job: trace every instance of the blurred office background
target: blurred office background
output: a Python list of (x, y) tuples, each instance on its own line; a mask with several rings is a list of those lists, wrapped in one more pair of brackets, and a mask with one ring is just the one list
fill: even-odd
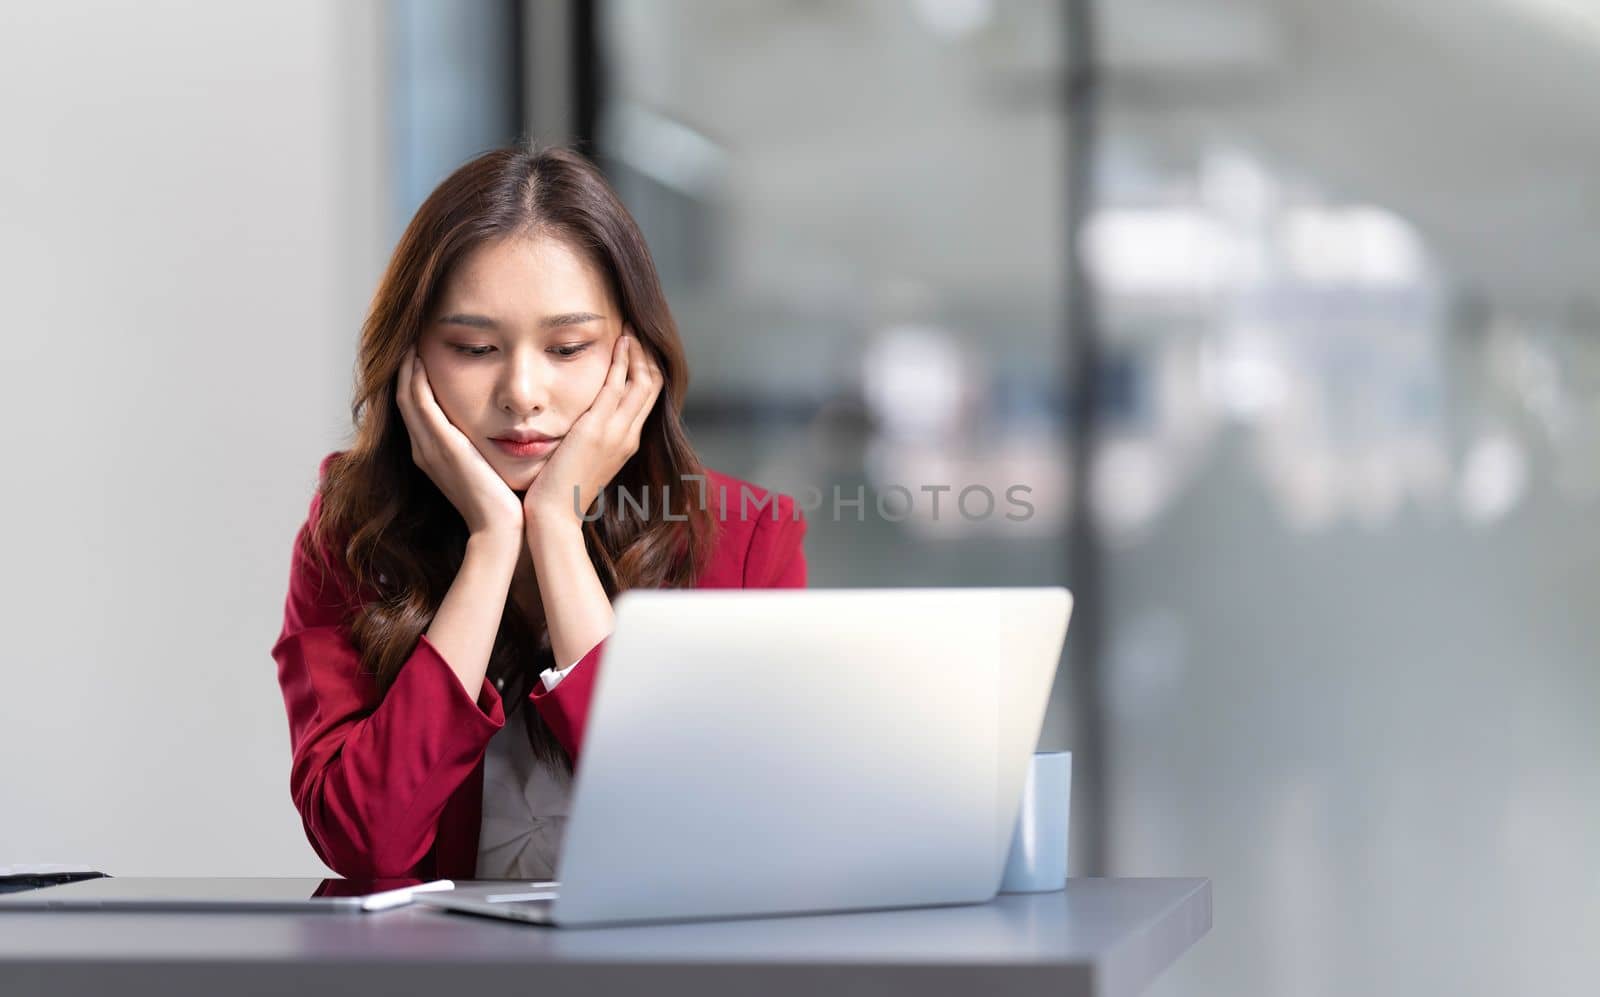
[[(7, 6), (0, 15), (0, 259), (10, 318), (4, 415), (9, 543), (0, 862), (83, 861), (123, 874), (316, 874), (287, 795), (288, 740), (271, 660), (293, 538), (321, 455), (344, 444), (356, 327), (395, 237), (427, 190), (469, 155), (523, 135), (581, 143), (600, 160), (647, 233), (690, 354), (690, 429), (710, 465), (791, 493), (821, 492), (808, 541), (813, 586), (1071, 584), (1080, 600), (1040, 744), (1075, 751), (1073, 871), (1084, 875), (1213, 877), (1215, 929), (1155, 987), (1156, 994), (1593, 993), (1600, 984), (1600, 615), (1586, 608), (1600, 581), (1600, 232), (1600, 8), (1584, 0), (1060, 0), (373, 2)], [(961, 516), (955, 495), (980, 484), (1000, 498), (991, 516)], [(1026, 484), (1032, 516), (1008, 520), (1005, 489)], [(868, 497), (834, 518), (826, 496)], [(936, 517), (924, 486), (949, 486)]]

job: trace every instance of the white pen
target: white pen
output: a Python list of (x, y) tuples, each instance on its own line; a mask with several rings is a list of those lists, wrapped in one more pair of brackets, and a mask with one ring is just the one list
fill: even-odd
[(414, 886), (398, 888), (373, 894), (365, 898), (361, 906), (362, 911), (380, 911), (404, 905), (411, 902), (413, 894), (419, 892), (434, 892), (454, 889), (453, 880), (442, 879), (424, 883)]

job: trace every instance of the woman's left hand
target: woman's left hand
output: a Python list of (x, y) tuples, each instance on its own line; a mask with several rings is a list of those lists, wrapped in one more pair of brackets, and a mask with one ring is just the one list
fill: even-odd
[(576, 523), (639, 447), (642, 428), (664, 384), (660, 367), (627, 327), (614, 344), (612, 361), (604, 383), (591, 406), (576, 420), (539, 471), (524, 496), (525, 525), (529, 531), (555, 523)]

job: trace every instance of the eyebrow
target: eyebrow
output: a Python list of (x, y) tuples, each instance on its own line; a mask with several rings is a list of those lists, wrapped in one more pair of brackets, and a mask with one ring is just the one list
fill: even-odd
[[(556, 328), (583, 324), (603, 320), (604, 316), (589, 312), (573, 312), (542, 316), (538, 324), (543, 328)], [(465, 313), (452, 313), (436, 319), (438, 323), (489, 329), (498, 328), (500, 324), (488, 316)]]

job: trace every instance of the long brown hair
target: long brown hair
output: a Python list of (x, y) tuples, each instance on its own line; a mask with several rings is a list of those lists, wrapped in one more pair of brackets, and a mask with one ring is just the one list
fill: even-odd
[[(490, 151), (468, 162), (445, 179), (420, 206), (394, 251), (361, 331), (352, 415), (355, 428), (353, 444), (329, 464), (321, 486), (321, 514), (308, 544), (313, 557), (326, 546), (341, 556), (358, 594), (349, 627), (362, 664), (385, 694), (438, 609), (462, 562), (468, 535), (464, 519), (412, 459), (409, 436), (393, 394), (401, 359), (419, 339), (451, 270), (476, 246), (510, 234), (557, 237), (590, 261), (606, 279), (623, 318), (662, 368), (664, 387), (641, 432), (640, 446), (609, 485), (652, 500), (649, 516), (623, 512), (623, 502), (606, 501), (604, 514), (583, 525), (589, 555), (608, 596), (630, 588), (690, 587), (704, 564), (715, 526), (708, 510), (691, 500), (685, 476), (705, 473), (679, 421), (688, 374), (681, 342), (644, 239), (634, 221), (596, 167), (572, 149), (528, 145)], [(511, 712), (553, 660), (543, 619), (528, 620), (509, 596), (487, 670)], [(534, 709), (523, 709), (535, 756), (570, 770), (570, 761)]]

